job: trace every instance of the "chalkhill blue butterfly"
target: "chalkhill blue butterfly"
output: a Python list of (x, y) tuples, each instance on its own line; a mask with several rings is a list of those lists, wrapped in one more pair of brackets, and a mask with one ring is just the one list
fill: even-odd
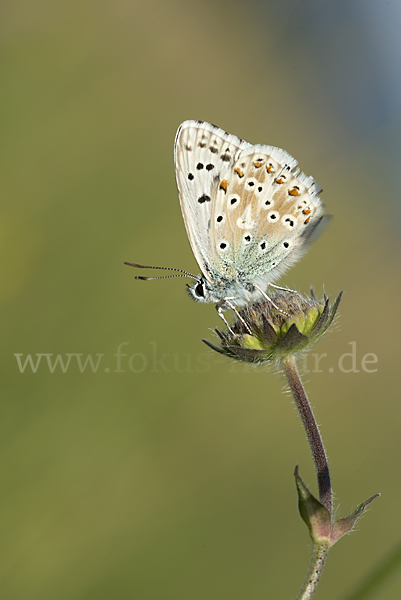
[[(274, 146), (252, 145), (207, 122), (188, 120), (180, 125), (175, 138), (175, 170), (181, 208), (191, 248), (202, 272), (198, 277), (178, 269), (167, 269), (180, 272), (174, 276), (192, 277), (195, 281), (188, 289), (189, 296), (197, 301), (216, 303), (220, 316), (223, 309), (242, 307), (264, 298), (270, 300), (266, 293), (267, 286), (277, 287), (273, 282), (302, 255), (316, 230), (325, 218), (323, 206), (319, 196), (321, 189), (312, 177), (304, 175), (297, 167), (297, 161), (285, 151)], [(165, 268), (126, 263), (139, 268)], [(159, 278), (153, 277), (137, 277), (146, 280)]]

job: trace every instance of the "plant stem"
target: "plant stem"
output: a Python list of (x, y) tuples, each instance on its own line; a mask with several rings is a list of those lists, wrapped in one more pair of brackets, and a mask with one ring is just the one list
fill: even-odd
[(328, 462), (320, 432), (307, 396), (299, 375), (294, 357), (288, 357), (283, 362), (283, 367), (305, 429), (313, 457), (317, 476), (320, 501), (332, 516), (333, 506), (333, 502), (331, 482)]
[[(298, 371), (294, 357), (288, 357), (283, 362), (283, 367), (305, 429), (314, 461), (317, 477), (319, 493), (319, 499), (321, 503), (329, 512), (332, 517), (333, 503), (331, 481), (328, 463), (322, 439), (311, 407), (300, 377)], [(313, 596), (323, 570), (329, 547), (325, 544), (319, 544), (315, 543), (308, 571), (303, 585), (297, 597), (297, 600), (309, 600)]]
[(314, 547), (308, 572), (303, 585), (298, 595), (296, 600), (309, 600), (313, 595), (320, 578), (324, 566), (328, 551), (328, 546), (321, 544), (315, 544)]

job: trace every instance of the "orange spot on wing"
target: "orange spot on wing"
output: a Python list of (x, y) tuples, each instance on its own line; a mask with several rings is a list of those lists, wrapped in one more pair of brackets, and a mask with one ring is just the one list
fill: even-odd
[(305, 215), (307, 215), (311, 214), (311, 210), (309, 209), (305, 209), (301, 212)]
[(283, 184), (285, 182), (285, 178), (284, 178), (280, 176), (280, 177), (276, 179), (276, 183)]
[(296, 186), (295, 186), (290, 190), (288, 191), (289, 195), (296, 196), (300, 196), (301, 194), (298, 187)]
[(244, 172), (239, 168), (238, 167), (234, 169), (234, 171), (241, 179), (244, 175)]
[(222, 180), (220, 183), (219, 189), (223, 189), (225, 193), (227, 191), (228, 181), (226, 180)]
[(266, 167), (266, 171), (269, 173), (273, 173), (274, 171), (273, 166), (270, 162)]
[(305, 225), (308, 224), (311, 218), (310, 215), (304, 222)]
[(260, 168), (262, 166), (263, 162), (259, 161), (255, 161), (254, 163), (253, 161), (253, 165), (257, 168)]

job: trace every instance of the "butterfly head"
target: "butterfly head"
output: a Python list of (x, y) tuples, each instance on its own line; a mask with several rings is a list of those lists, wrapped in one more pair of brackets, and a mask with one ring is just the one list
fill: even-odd
[(198, 302), (205, 302), (205, 303), (215, 301), (211, 297), (211, 293), (207, 282), (204, 277), (200, 277), (191, 285), (187, 284), (187, 291), (189, 296), (194, 300)]
[(191, 299), (203, 303), (213, 303), (223, 305), (227, 299), (233, 302), (230, 303), (239, 306), (244, 306), (256, 300), (260, 297), (260, 292), (259, 288), (251, 283), (243, 282), (239, 280), (231, 280), (226, 278), (220, 277), (210, 280), (206, 277), (201, 275), (191, 284), (187, 284), (187, 292)]

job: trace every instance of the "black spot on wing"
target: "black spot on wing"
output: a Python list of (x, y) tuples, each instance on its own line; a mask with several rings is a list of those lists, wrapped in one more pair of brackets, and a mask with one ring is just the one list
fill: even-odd
[(203, 204), (203, 203), (211, 201), (211, 197), (206, 194), (204, 194), (198, 198), (198, 203)]

